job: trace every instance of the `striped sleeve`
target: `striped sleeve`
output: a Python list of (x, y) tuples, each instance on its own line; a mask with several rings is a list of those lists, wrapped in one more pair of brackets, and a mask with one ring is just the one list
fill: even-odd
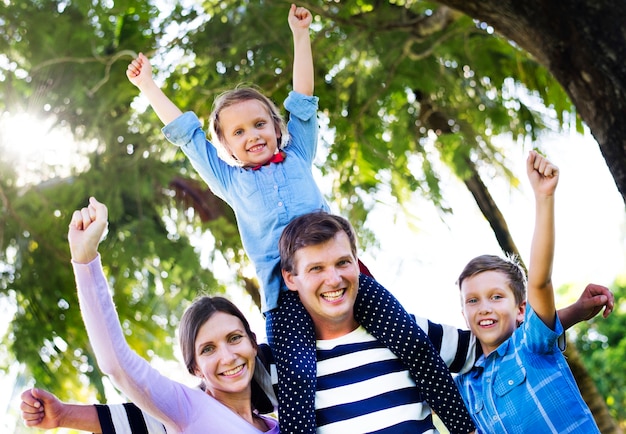
[(157, 420), (151, 416), (141, 411), (138, 407), (131, 403), (127, 403), (116, 405), (96, 405), (98, 415), (102, 431), (102, 434), (166, 434), (165, 427)]
[(431, 342), (449, 368), (452, 373), (464, 373), (469, 371), (473, 366), (479, 354), (478, 352), (480, 347), (476, 345), (476, 337), (468, 330), (459, 329), (453, 326), (438, 324), (421, 317), (414, 317), (417, 323), (427, 334)]

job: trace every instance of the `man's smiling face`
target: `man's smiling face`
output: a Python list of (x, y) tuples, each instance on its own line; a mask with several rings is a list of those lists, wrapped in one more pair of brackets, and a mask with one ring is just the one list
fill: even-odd
[(297, 250), (294, 256), (294, 272), (283, 271), (283, 277), (289, 289), (298, 292), (301, 301), (313, 320), (318, 339), (330, 339), (344, 335), (352, 331), (358, 327), (353, 314), (354, 306), (358, 290), (359, 280), (359, 268), (357, 258), (353, 255), (349, 238), (345, 232), (340, 231), (332, 239), (320, 244), (304, 247)]

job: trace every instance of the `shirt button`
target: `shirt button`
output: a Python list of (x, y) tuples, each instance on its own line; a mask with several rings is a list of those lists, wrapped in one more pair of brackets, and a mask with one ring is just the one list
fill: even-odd
[(514, 383), (514, 381), (512, 380), (508, 380), (508, 385), (513, 385)]
[(278, 202), (278, 206), (281, 207), (283, 206), (283, 202), (281, 201), (282, 202)]
[(492, 416), (492, 420), (496, 421), (497, 419), (498, 421), (498, 417), (499, 416), (496, 415)]

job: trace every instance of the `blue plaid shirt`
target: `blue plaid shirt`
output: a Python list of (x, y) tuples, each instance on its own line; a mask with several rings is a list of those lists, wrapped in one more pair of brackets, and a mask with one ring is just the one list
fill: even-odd
[(528, 304), (525, 321), (512, 335), (487, 357), (481, 356), (470, 372), (460, 375), (455, 379), (470, 413), (481, 433), (575, 433), (587, 434), (600, 432), (589, 409), (582, 398), (576, 383), (558, 344), (559, 336), (563, 334), (563, 329), (558, 317), (553, 331), (543, 323)]
[(208, 185), (212, 192), (230, 205), (235, 213), (243, 247), (254, 265), (262, 293), (262, 311), (266, 312), (277, 307), (279, 292), (286, 289), (281, 275), (278, 241), (285, 226), (294, 218), (300, 215), (317, 210), (329, 211), (329, 207), (313, 178), (312, 167), (316, 152), (318, 129), (317, 117), (318, 97), (291, 92), (283, 104), (290, 114), (287, 126), (290, 138), (285, 150), (287, 157), (281, 164), (271, 164), (255, 171), (229, 165), (219, 157), (216, 148), (208, 141), (196, 115), (190, 111), (185, 113), (163, 128), (164, 135), (173, 144), (181, 147), (199, 174)]

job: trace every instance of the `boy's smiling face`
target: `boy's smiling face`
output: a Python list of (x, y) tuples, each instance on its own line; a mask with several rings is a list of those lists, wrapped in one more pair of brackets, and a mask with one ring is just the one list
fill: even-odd
[(484, 354), (487, 355), (493, 351), (502, 343), (511, 336), (519, 324), (523, 321), (525, 312), (526, 302), (517, 303), (507, 277), (504, 273), (497, 271), (484, 271), (464, 279), (461, 284), (461, 293), (462, 311), (468, 326), (480, 342)]

